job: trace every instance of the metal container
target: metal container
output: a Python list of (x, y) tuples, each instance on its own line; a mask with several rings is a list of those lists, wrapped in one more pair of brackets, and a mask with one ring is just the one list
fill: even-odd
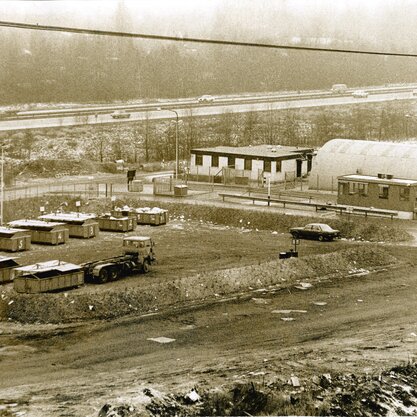
[(188, 186), (186, 185), (178, 185), (174, 186), (174, 196), (179, 197), (183, 197), (188, 195)]
[(90, 238), (98, 236), (99, 232), (99, 224), (96, 218), (96, 214), (84, 213), (52, 213), (40, 216), (39, 215), (39, 219), (47, 221), (53, 221), (65, 223), (69, 230), (69, 237), (82, 238)]
[(48, 222), (40, 220), (17, 220), (9, 223), (9, 226), (14, 227), (26, 229), (30, 230), (31, 236), (31, 242), (34, 243), (49, 244), (53, 245), (64, 244), (69, 240), (69, 229), (65, 223), (57, 222)]
[(13, 228), (4, 227), (0, 227), (0, 250), (5, 251), (9, 251), (14, 252), (19, 251), (30, 250), (31, 246), (31, 232), (28, 230)]
[(116, 218), (112, 216), (99, 216), (98, 221), (100, 230), (112, 231), (123, 232), (132, 231), (136, 229), (137, 223), (135, 217), (122, 217)]
[(129, 184), (129, 191), (132, 192), (142, 192), (143, 190), (143, 181), (141, 180), (132, 180)]
[(11, 257), (0, 256), (0, 283), (5, 283), (9, 282), (13, 280), (15, 275), (15, 267), (20, 265), (13, 259), (16, 259)]
[(146, 208), (138, 208), (134, 210), (137, 216), (137, 223), (141, 225), (162, 225), (168, 223), (169, 219), (169, 215), (167, 210), (161, 209), (156, 207), (152, 208), (144, 207)]
[(39, 293), (52, 291), (69, 288), (76, 287), (84, 283), (84, 272), (81, 266), (57, 260), (53, 260), (32, 265), (16, 268), (16, 276), (14, 280), (14, 291), (21, 293)]

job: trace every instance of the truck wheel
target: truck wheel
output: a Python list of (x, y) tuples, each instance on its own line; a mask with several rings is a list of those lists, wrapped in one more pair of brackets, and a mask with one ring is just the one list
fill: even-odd
[(148, 260), (146, 258), (143, 262), (142, 268), (142, 272), (145, 273), (149, 272), (150, 265)]
[(119, 272), (117, 268), (111, 268), (110, 271), (110, 280), (113, 281), (117, 280), (119, 277)]
[(99, 273), (99, 282), (102, 283), (107, 283), (109, 281), (110, 277), (109, 270), (105, 268), (102, 268)]

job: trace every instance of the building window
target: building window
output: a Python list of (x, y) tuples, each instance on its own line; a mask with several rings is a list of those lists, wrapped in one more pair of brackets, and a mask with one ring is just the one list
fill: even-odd
[(349, 182), (349, 194), (353, 194), (352, 195), (357, 193), (357, 183), (355, 182)]
[(202, 166), (203, 164), (203, 155), (201, 155), (197, 154), (196, 157), (196, 166)]
[(252, 159), (245, 159), (244, 162), (244, 169), (247, 170), (251, 171), (252, 169)]
[(338, 192), (339, 195), (345, 195), (349, 194), (349, 184), (346, 182), (340, 182), (338, 186), (339, 187)]
[(219, 165), (219, 159), (218, 155), (212, 155), (211, 160), (211, 166), (214, 167), (218, 167)]
[(233, 156), (229, 156), (228, 159), (228, 166), (231, 167), (235, 167), (235, 157)]
[(361, 196), (367, 196), (368, 194), (368, 184), (366, 183), (359, 183), (357, 184), (358, 188), (358, 194)]
[(276, 162), (276, 172), (281, 172), (282, 166), (281, 162), (282, 161), (278, 160)]
[(271, 161), (269, 160), (265, 160), (264, 163), (264, 171), (267, 172), (271, 172)]
[(401, 201), (409, 201), (410, 197), (410, 188), (406, 187), (400, 187), (400, 190), (399, 197)]
[(388, 199), (389, 191), (389, 186), (387, 185), (379, 185), (379, 198), (382, 199)]

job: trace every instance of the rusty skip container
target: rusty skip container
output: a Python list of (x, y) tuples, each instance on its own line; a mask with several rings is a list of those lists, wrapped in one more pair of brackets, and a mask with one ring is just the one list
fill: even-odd
[(61, 222), (48, 222), (40, 220), (16, 220), (9, 223), (9, 226), (14, 227), (20, 228), (27, 229), (31, 232), (31, 239), (32, 243), (50, 244), (52, 245), (65, 244), (69, 239), (69, 230), (66, 224)]
[(4, 227), (0, 227), (0, 250), (5, 251), (9, 251), (13, 252), (20, 251), (30, 250), (31, 246), (31, 231), (27, 230), (15, 228)]
[(69, 237), (82, 238), (90, 238), (98, 236), (99, 232), (99, 224), (95, 214), (85, 213), (77, 213), (72, 212), (68, 213), (52, 213), (44, 215), (38, 217), (38, 219), (50, 222), (52, 221), (65, 223), (69, 230)]
[(0, 256), (0, 284), (9, 282), (13, 280), (15, 276), (15, 268), (20, 265), (14, 260), (16, 259), (12, 257)]
[(100, 230), (113, 231), (122, 232), (126, 232), (135, 230), (137, 225), (136, 218), (128, 216), (129, 217), (121, 217), (117, 218), (113, 216), (109, 215), (103, 215), (98, 218), (98, 221)]
[(16, 268), (16, 275), (14, 281), (14, 291), (21, 293), (26, 293), (30, 294), (47, 292), (76, 287), (84, 284), (84, 272), (81, 266), (57, 260), (43, 262), (32, 265)]

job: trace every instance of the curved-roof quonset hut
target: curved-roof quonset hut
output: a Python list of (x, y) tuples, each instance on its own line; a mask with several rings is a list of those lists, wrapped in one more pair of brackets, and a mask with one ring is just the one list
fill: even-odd
[(313, 160), (313, 164), (309, 179), (309, 189), (333, 190), (337, 190), (337, 177), (343, 175), (354, 174), (371, 175), (376, 176), (379, 174), (391, 174), (396, 178), (400, 178), (417, 180), (417, 144), (412, 144), (343, 139), (334, 139), (327, 142), (324, 146), (319, 149), (317, 154)]

